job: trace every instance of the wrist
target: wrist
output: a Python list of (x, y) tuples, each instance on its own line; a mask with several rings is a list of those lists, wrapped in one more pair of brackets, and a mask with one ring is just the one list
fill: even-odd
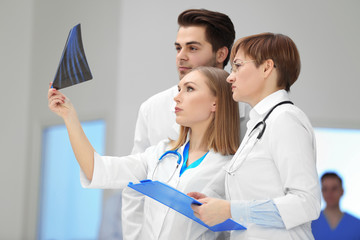
[(226, 215), (228, 218), (232, 218), (231, 209), (231, 205), (230, 201), (224, 200), (222, 201), (224, 201), (223, 204)]

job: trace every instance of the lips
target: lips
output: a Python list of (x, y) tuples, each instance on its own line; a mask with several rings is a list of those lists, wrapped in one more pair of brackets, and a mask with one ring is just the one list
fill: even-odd
[(192, 69), (190, 67), (182, 66), (178, 66), (178, 70), (181, 71), (188, 71)]
[(180, 111), (182, 111), (182, 109), (177, 107), (175, 107), (175, 113), (176, 113)]

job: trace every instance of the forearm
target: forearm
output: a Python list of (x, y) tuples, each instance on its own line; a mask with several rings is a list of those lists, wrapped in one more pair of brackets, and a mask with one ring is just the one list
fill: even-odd
[(77, 116), (76, 111), (66, 117), (64, 119), (73, 151), (79, 165), (85, 174), (87, 178), (91, 181), (92, 180), (94, 165), (94, 153), (95, 151), (84, 132), (80, 122)]

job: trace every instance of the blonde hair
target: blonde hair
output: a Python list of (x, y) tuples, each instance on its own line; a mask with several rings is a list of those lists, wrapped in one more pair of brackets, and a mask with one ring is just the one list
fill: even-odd
[[(197, 71), (206, 77), (207, 81), (206, 82), (210, 90), (216, 98), (216, 103), (217, 105), (213, 120), (211, 121), (203, 139), (203, 146), (207, 146), (207, 148), (220, 153), (223, 155), (227, 155), (234, 154), (240, 145), (240, 120), (238, 103), (233, 100), (232, 95), (231, 86), (225, 81), (229, 74), (225, 70), (213, 67), (207, 67), (202, 66), (191, 71)], [(180, 126), (180, 133), (177, 140), (171, 142), (172, 150), (175, 150), (185, 144), (190, 128), (188, 127)]]

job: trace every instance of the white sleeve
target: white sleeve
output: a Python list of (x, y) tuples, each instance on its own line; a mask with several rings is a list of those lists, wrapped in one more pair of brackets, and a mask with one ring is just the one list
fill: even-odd
[(270, 150), (281, 178), (284, 194), (284, 196), (273, 199), (280, 213), (282, 219), (287, 229), (306, 223), (318, 218), (320, 211), (320, 187), (316, 167), (316, 161), (315, 140), (311, 126), (304, 120), (300, 117), (287, 112), (278, 116), (278, 117), (269, 128), (270, 135), (275, 137), (271, 139), (269, 148)]
[(80, 177), (81, 185), (85, 188), (101, 188), (105, 189), (116, 188), (123, 188), (127, 186), (129, 182), (137, 182), (146, 178), (147, 176), (148, 168), (146, 158), (146, 153), (127, 156), (125, 157), (119, 157), (101, 156), (95, 152), (94, 155), (94, 170), (93, 174), (92, 181), (89, 181), (86, 177), (83, 171), (80, 168)]
[(138, 117), (136, 123), (134, 139), (134, 145), (131, 154), (140, 153), (144, 152), (147, 148), (151, 146), (150, 141), (148, 137), (148, 119), (147, 121), (148, 115), (148, 111), (147, 102), (144, 102), (140, 107), (138, 114)]

